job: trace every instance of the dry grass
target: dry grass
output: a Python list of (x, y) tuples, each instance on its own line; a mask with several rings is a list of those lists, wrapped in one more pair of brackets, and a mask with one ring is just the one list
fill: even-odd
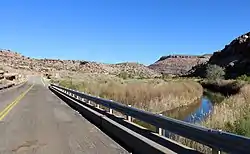
[[(242, 119), (247, 115), (249, 115), (250, 106), (249, 101), (250, 103), (250, 85), (244, 85), (240, 90), (238, 94), (228, 97), (221, 102), (222, 103), (215, 104), (213, 112), (209, 118), (201, 124), (201, 125), (205, 127), (210, 128), (226, 131), (232, 131), (227, 129), (229, 124), (232, 127), (236, 127), (232, 129), (237, 129), (235, 123), (236, 122)], [(203, 153), (211, 153), (211, 148), (205, 146), (196, 142), (187, 139), (182, 137), (179, 137), (175, 139), (175, 140), (183, 144), (193, 148)], [(238, 132), (234, 132), (232, 133), (236, 133)]]
[(232, 124), (237, 120), (241, 118), (246, 114), (249, 109), (250, 95), (250, 85), (244, 85), (246, 86), (242, 87), (239, 93), (235, 95), (233, 95), (227, 98), (221, 103), (214, 106), (213, 114), (204, 122), (201, 124), (207, 127), (216, 129), (220, 129), (224, 130), (225, 128), (225, 124), (229, 124), (228, 123)]
[[(94, 76), (90, 75), (90, 77), (82, 77), (81, 81), (73, 79), (71, 84), (68, 79), (61, 82), (62, 85), (67, 86), (71, 86), (76, 89), (98, 96), (114, 100), (121, 102), (125, 104), (130, 104), (136, 107), (153, 112), (159, 112), (190, 104), (202, 96), (202, 87), (198, 83), (188, 80), (183, 80), (179, 79), (174, 81), (165, 81), (161, 79), (129, 80), (122, 80), (122, 79), (109, 76), (104, 77), (102, 76)], [(221, 103), (215, 104), (214, 108), (213, 113), (208, 119), (201, 124), (202, 126), (210, 128), (226, 130), (226, 124), (232, 124), (246, 115), (250, 108), (249, 101), (250, 103), (250, 85), (244, 85), (240, 90), (238, 94), (230, 96), (225, 98)], [(185, 138), (175, 136), (174, 140), (193, 148), (204, 153), (211, 153), (211, 148), (207, 147), (203, 145)]]
[[(204, 127), (211, 128), (219, 130), (228, 131), (232, 131), (233, 133), (237, 133), (239, 132), (234, 132), (235, 129), (242, 129), (240, 130), (244, 132), (247, 131), (244, 127), (244, 126), (235, 125), (235, 122), (237, 122), (242, 119), (248, 115), (249, 115), (250, 107), (250, 84), (246, 85), (244, 85), (237, 94), (227, 97), (220, 103), (216, 103), (214, 106), (213, 112), (207, 120), (200, 124)], [(189, 147), (191, 147), (203, 153), (212, 153), (211, 148), (208, 147), (194, 141), (181, 137), (177, 135), (174, 135), (172, 139), (185, 145)], [(249, 128), (247, 124), (245, 122), (245, 127)], [(229, 126), (233, 127), (233, 130), (228, 130), (232, 128), (228, 127)], [(228, 83), (230, 83), (229, 80)]]
[(129, 80), (123, 80), (118, 78), (110, 77), (94, 77), (88, 78), (86, 75), (86, 78), (82, 80), (71, 80), (67, 79), (60, 82), (61, 85), (76, 89), (90, 94), (104, 98), (113, 100), (129, 105), (149, 111), (158, 113), (167, 110), (175, 108), (181, 106), (187, 105), (194, 102), (194, 101), (202, 96), (203, 89), (202, 89), (201, 85), (195, 82), (186, 80), (182, 81), (166, 81), (159, 79)]

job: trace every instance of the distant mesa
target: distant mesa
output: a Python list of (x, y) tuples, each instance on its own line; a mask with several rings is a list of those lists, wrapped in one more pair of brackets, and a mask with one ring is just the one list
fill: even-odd
[(181, 75), (183, 75), (189, 72), (190, 68), (191, 70), (193, 66), (207, 62), (211, 56), (211, 54), (207, 54), (203, 55), (173, 55), (163, 56), (157, 61), (155, 63), (148, 66), (149, 68), (154, 70), (162, 74)]

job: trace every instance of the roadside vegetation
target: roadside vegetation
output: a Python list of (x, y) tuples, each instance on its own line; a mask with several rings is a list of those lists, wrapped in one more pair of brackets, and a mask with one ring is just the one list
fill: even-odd
[[(197, 78), (187, 78), (168, 76), (164, 76), (160, 78), (150, 79), (146, 79), (142, 78), (136, 79), (131, 78), (128, 74), (122, 73), (117, 76), (95, 76), (91, 75), (78, 78), (72, 78), (70, 77), (52, 81), (57, 82), (62, 86), (81, 91), (97, 96), (113, 100), (145, 110), (156, 113), (160, 113), (163, 111), (170, 110), (175, 108), (192, 104), (192, 103), (203, 95), (203, 86), (209, 88), (204, 90), (204, 94), (211, 100), (213, 101), (214, 105), (212, 114), (204, 121), (200, 125), (210, 128), (222, 130), (250, 137), (250, 83), (249, 85), (250, 77), (244, 75), (234, 80), (224, 80), (224, 69), (218, 66), (209, 65), (207, 68), (205, 79)], [(174, 135), (173, 139), (188, 146), (196, 149), (204, 153), (211, 153), (211, 149), (205, 146), (190, 140)], [(139, 121), (135, 121), (135, 122), (148, 128), (154, 131), (154, 127)]]
[[(250, 79), (247, 75), (243, 75), (239, 77), (235, 80), (222, 80), (225, 73), (223, 72), (224, 70), (218, 66), (208, 66), (207, 71), (207, 78), (208, 78), (206, 83), (201, 85), (210, 85), (210, 89), (211, 88), (216, 91), (220, 91), (225, 97), (220, 103), (216, 103), (214, 106), (213, 112), (207, 120), (201, 124), (205, 126), (211, 128), (218, 129), (234, 133), (241, 135), (246, 135), (244, 136), (250, 135), (250, 97), (250, 87), (249, 83)], [(219, 97), (220, 100), (223, 97)], [(213, 79), (211, 82), (211, 78)], [(211, 85), (215, 85), (214, 87)]]
[(89, 79), (88, 77), (82, 80), (77, 80), (73, 78), (63, 79), (53, 82), (59, 82), (59, 85), (78, 90), (96, 96), (117, 101), (127, 105), (131, 105), (138, 108), (152, 112), (157, 113), (167, 110), (182, 106), (189, 105), (202, 96), (203, 91), (202, 87), (199, 83), (192, 81), (185, 80), (171, 81), (165, 81), (162, 79), (129, 79), (123, 74), (121, 78), (112, 77), (106, 76), (98, 77)]
[[(213, 113), (204, 121), (200, 124), (206, 127), (229, 132), (241, 135), (250, 137), (250, 86), (249, 82), (250, 77), (243, 75), (239, 77), (235, 80), (223, 80), (224, 76), (223, 69), (219, 67), (215, 66), (210, 66), (207, 70), (207, 79), (201, 83), (203, 87), (207, 87), (203, 85), (209, 85), (210, 89), (216, 91), (219, 101), (214, 103)], [(182, 138), (178, 138), (178, 142), (179, 141), (204, 153), (211, 153), (211, 149), (205, 146), (190, 140)], [(211, 95), (205, 91), (206, 94)]]
[(243, 81), (247, 83), (250, 83), (250, 76), (248, 76), (244, 74), (244, 75), (239, 76), (237, 79), (239, 81)]
[[(231, 130), (235, 130), (231, 128), (234, 127), (235, 122), (243, 118), (247, 114), (249, 113), (250, 91), (250, 86), (248, 85), (244, 85), (246, 86), (242, 87), (238, 94), (226, 97), (221, 103), (215, 105), (213, 110), (213, 114), (202, 124), (207, 127), (212, 128), (230, 131)], [(230, 130), (229, 128), (228, 126), (230, 126)]]
[[(206, 72), (206, 78), (199, 81), (201, 85), (205, 88), (204, 91), (204, 95), (208, 97), (209, 99), (213, 101), (214, 105), (212, 114), (204, 121), (200, 125), (210, 128), (221, 130), (241, 135), (250, 137), (250, 87), (249, 80), (250, 82), (250, 77), (243, 75), (239, 77), (235, 80), (224, 80), (224, 76), (225, 74), (224, 69), (218, 66), (208, 65)], [(203, 153), (212, 153), (211, 148), (208, 147), (201, 144), (185, 138), (181, 137), (177, 135), (175, 135), (171, 138), (183, 144), (193, 148)]]

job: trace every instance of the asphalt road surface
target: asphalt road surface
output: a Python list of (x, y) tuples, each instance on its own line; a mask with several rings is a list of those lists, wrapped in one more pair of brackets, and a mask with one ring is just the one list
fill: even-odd
[(30, 77), (29, 81), (23, 85), (0, 92), (0, 154), (119, 154), (128, 153), (127, 151), (89, 122), (69, 107), (62, 101), (49, 91), (49, 90), (46, 86), (47, 84), (39, 77)]

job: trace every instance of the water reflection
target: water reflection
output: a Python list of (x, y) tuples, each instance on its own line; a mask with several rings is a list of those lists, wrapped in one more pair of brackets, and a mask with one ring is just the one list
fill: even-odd
[[(207, 118), (211, 113), (213, 109), (213, 105), (211, 101), (206, 97), (202, 97), (204, 98), (198, 100), (192, 104), (191, 104), (187, 106), (181, 107), (166, 111), (162, 112), (163, 115), (190, 123), (194, 123), (197, 124), (201, 122)], [(138, 124), (150, 130), (155, 132), (156, 130), (157, 129), (153, 126), (140, 120), (134, 119), (133, 121)], [(176, 137), (175, 135), (171, 133), (166, 130), (164, 130), (163, 133), (164, 136), (171, 138)]]
[[(174, 118), (180, 120), (190, 123), (196, 124), (201, 122), (205, 120), (211, 113), (213, 109), (213, 105), (211, 101), (206, 97), (203, 97), (202, 99), (190, 105), (184, 107), (180, 107), (175, 109), (163, 112), (162, 114), (166, 116)], [(173, 137), (175, 136), (166, 130), (164, 130), (164, 136), (169, 137)]]
[(191, 123), (199, 123), (205, 120), (210, 114), (212, 112), (213, 106), (212, 102), (207, 98), (203, 97), (205, 98), (202, 98), (201, 102), (198, 108), (184, 119), (183, 121)]
[(199, 123), (207, 118), (207, 117), (211, 112), (213, 108), (213, 104), (212, 103), (208, 98), (204, 97), (203, 98), (194, 103), (187, 106), (181, 107), (171, 110), (166, 111), (162, 113), (164, 115), (170, 117), (187, 122), (192, 123)]

